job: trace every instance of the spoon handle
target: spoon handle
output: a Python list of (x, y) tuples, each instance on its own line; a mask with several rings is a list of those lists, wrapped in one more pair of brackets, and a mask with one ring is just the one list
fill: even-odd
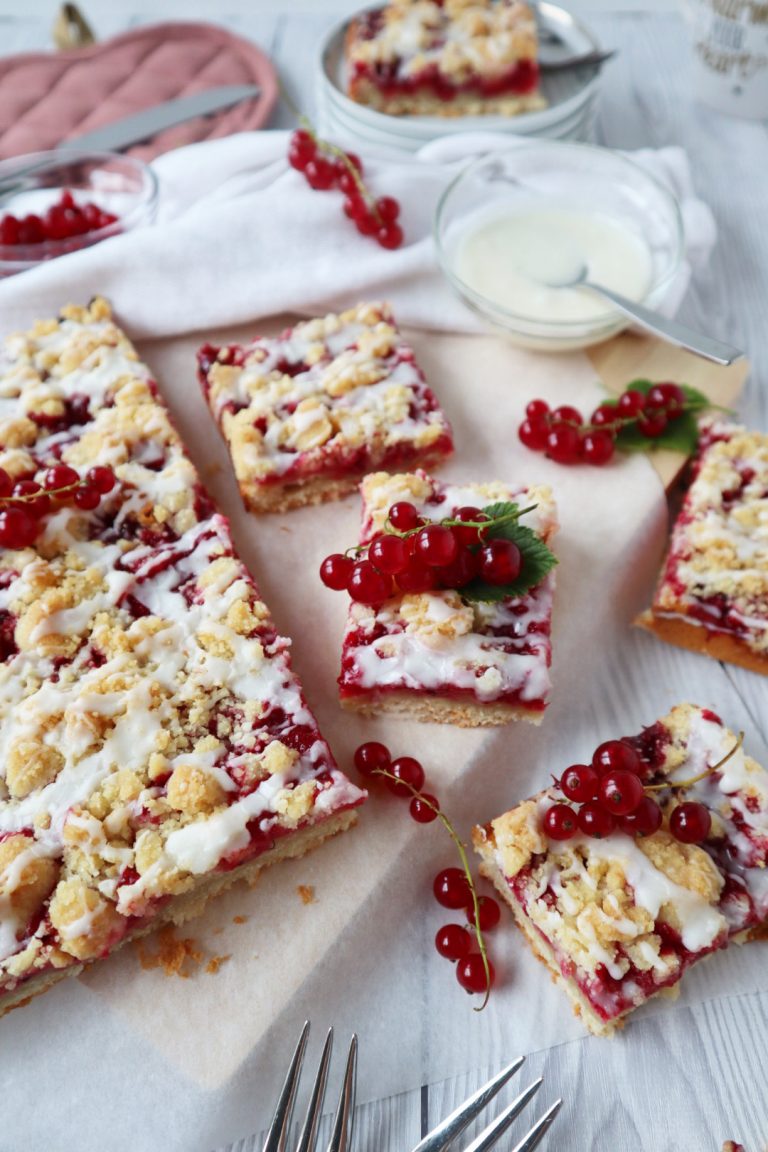
[(744, 356), (737, 348), (695, 331), (675, 320), (669, 319), (635, 302), (612, 290), (585, 280), (582, 285), (609, 300), (622, 312), (631, 318), (642, 328), (660, 337), (668, 342), (688, 350), (706, 359), (722, 365), (729, 365)]

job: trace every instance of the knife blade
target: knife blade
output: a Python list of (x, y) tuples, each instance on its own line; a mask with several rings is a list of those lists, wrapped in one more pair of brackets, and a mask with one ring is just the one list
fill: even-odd
[(262, 95), (259, 85), (230, 85), (213, 88), (176, 98), (64, 141), (60, 147), (69, 148), (118, 151), (147, 140), (163, 130), (202, 115), (206, 115)]

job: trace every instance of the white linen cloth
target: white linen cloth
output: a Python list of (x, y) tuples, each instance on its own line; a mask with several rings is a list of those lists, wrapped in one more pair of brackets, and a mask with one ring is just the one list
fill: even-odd
[[(361, 298), (390, 300), (400, 324), (459, 332), (479, 332), (482, 323), (457, 299), (442, 276), (434, 258), (431, 227), (438, 198), (450, 180), (475, 154), (511, 146), (509, 137), (491, 133), (463, 135), (433, 143), (398, 162), (365, 153), (366, 181), (375, 193), (393, 195), (401, 202), (405, 244), (397, 251), (384, 250), (371, 238), (364, 243), (342, 211), (339, 191), (316, 192), (287, 164), (288, 132), (245, 133), (183, 148), (160, 157), (153, 166), (159, 180), (157, 222), (0, 282), (0, 321), (4, 330), (56, 312), (66, 301), (83, 301), (98, 293), (108, 296), (122, 322), (135, 338), (177, 335), (193, 330), (244, 323), (284, 312), (316, 314), (348, 306)], [(692, 269), (705, 263), (716, 238), (715, 224), (709, 209), (694, 196), (687, 157), (679, 147), (631, 154), (669, 187), (681, 203), (687, 255), (666, 304), (674, 311), (686, 291)]]

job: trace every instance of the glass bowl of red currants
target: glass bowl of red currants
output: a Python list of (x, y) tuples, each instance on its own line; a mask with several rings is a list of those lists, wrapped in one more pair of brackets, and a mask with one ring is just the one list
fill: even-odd
[(31, 154), (0, 162), (0, 278), (28, 270), (43, 262), (89, 247), (107, 238), (123, 233), (153, 220), (157, 198), (157, 180), (151, 169), (139, 160), (115, 153), (60, 150)]
[(444, 192), (436, 210), (434, 233), (438, 261), (451, 286), (478, 315), (518, 345), (550, 351), (584, 347), (608, 339), (631, 322), (612, 305), (581, 282), (587, 279), (653, 309), (663, 304), (680, 267), (683, 253), (683, 228), (679, 206), (672, 192), (652, 172), (618, 152), (565, 141), (529, 141), (480, 157), (461, 172)]

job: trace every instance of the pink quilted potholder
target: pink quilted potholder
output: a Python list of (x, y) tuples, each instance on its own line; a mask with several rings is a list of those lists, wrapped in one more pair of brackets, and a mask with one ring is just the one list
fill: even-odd
[(71, 51), (26, 53), (0, 59), (0, 159), (53, 148), (73, 137), (167, 100), (220, 85), (255, 83), (261, 87), (261, 96), (207, 117), (201, 117), (161, 132), (151, 140), (130, 150), (132, 154), (146, 160), (180, 145), (262, 127), (267, 121), (278, 96), (278, 82), (272, 62), (257, 46), (218, 27), (201, 23), (162, 23), (134, 30), (97, 44)]

